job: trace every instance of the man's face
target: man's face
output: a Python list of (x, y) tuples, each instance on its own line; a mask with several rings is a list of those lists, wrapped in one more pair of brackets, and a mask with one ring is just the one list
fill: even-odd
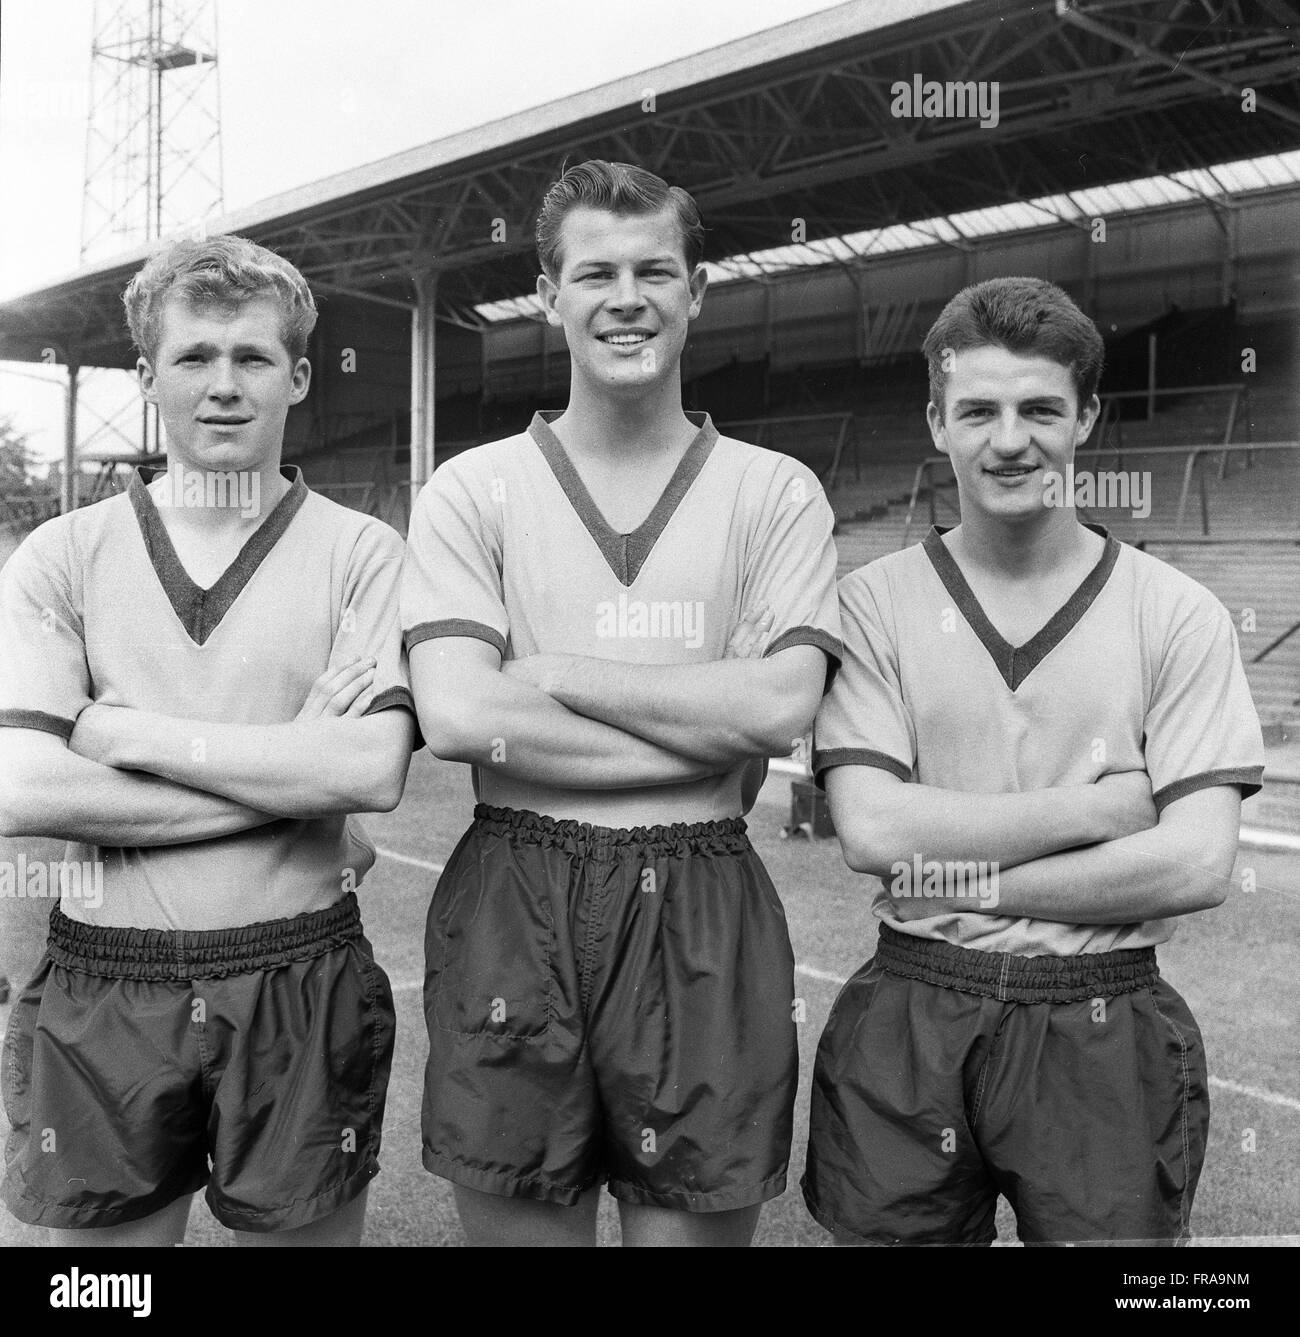
[(688, 324), (699, 312), (708, 277), (702, 265), (688, 272), (680, 226), (672, 209), (644, 215), (624, 215), (581, 206), (564, 216), (560, 234), (561, 271), (557, 283), (542, 275), (537, 284), (550, 324), (564, 327), (574, 378), (582, 378), (602, 393), (618, 395), (641, 392), (677, 375)]
[(306, 397), (311, 367), (305, 357), (293, 362), (282, 340), (280, 306), (273, 297), (256, 297), (229, 309), (212, 303), (195, 306), (177, 294), (165, 299), (154, 360), (140, 358), (137, 365), (143, 397), (159, 407), (171, 459), (193, 469), (223, 470), (258, 469), (278, 464), (288, 408)]
[(942, 416), (936, 404), (928, 405), (927, 416), (936, 448), (951, 458), (964, 515), (971, 509), (1009, 520), (1043, 513), (1047, 473), (1064, 475), (1078, 445), (1086, 440), (1100, 407), (1095, 394), (1079, 413), (1077, 392), (1069, 368), (1043, 356), (1018, 354), (998, 346), (980, 346), (953, 354)]

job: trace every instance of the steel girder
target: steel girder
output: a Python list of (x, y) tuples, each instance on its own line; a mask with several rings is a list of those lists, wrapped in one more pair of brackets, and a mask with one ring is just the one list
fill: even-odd
[[(245, 231), (288, 256), (325, 289), (409, 304), (417, 276), (436, 270), (439, 317), (473, 327), (475, 304), (530, 292), (537, 272), (530, 228), (542, 195), (563, 164), (597, 156), (637, 161), (694, 193), (708, 225), (708, 255), (713, 259), (789, 244), (796, 219), (809, 240), (1300, 147), (1300, 0), (973, 0), (969, 3), (658, 95), (650, 71), (643, 100), (437, 168), (336, 198)], [(82, 362), (124, 363), (119, 296), (124, 276), (109, 273), (0, 307), (0, 356), (18, 356), (45, 332), (80, 351)], [(997, 125), (964, 118), (904, 118), (891, 115), (891, 87), (915, 79), (997, 84)], [(1242, 89), (1255, 89), (1256, 110), (1243, 110)]]

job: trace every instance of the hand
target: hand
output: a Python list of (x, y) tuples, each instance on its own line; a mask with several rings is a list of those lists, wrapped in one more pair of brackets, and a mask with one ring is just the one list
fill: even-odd
[(372, 656), (355, 660), (337, 669), (327, 669), (314, 681), (306, 700), (294, 720), (298, 721), (341, 716), (360, 717), (373, 699), (373, 684), (377, 662)]
[(723, 659), (761, 659), (775, 617), (770, 608), (764, 607), (742, 617), (729, 639)]
[(1150, 778), (1143, 770), (1110, 773), (1097, 780), (1094, 787), (1102, 804), (1103, 840), (1113, 840), (1150, 829), (1157, 824), (1158, 816), (1153, 800)]
[(76, 720), (74, 729), (68, 743), (69, 749), (78, 755), (102, 765), (120, 767), (125, 765), (125, 741), (132, 711), (128, 708), (93, 703), (81, 711)]

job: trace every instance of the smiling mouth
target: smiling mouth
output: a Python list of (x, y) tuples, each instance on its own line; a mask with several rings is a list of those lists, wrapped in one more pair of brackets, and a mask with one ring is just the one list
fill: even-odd
[(634, 348), (650, 340), (653, 336), (649, 331), (612, 331), (597, 336), (601, 342), (611, 346), (623, 348)]
[(996, 478), (1011, 480), (1026, 477), (1037, 470), (1038, 465), (1007, 465), (994, 468), (986, 468), (984, 472)]

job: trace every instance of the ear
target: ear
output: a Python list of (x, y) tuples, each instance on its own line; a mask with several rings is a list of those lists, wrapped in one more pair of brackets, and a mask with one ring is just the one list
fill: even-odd
[(563, 324), (556, 306), (556, 302), (559, 294), (558, 286), (543, 272), (538, 276), (536, 288), (537, 294), (542, 303), (546, 320), (551, 326), (559, 327)]
[(290, 404), (299, 404), (305, 397), (309, 388), (311, 376), (311, 370), (310, 361), (305, 357), (301, 357), (295, 364), (292, 371), (292, 382), (290, 398)]
[(1091, 432), (1100, 412), (1100, 399), (1095, 393), (1080, 411), (1076, 425), (1075, 436), (1075, 444), (1076, 448), (1084, 444)]
[(156, 382), (155, 373), (149, 360), (141, 355), (137, 360), (136, 369), (139, 388), (143, 399), (149, 403), (157, 405)]
[(928, 402), (926, 412), (927, 420), (936, 450), (945, 454), (949, 453), (945, 426), (941, 409), (932, 402)]
[(709, 280), (708, 273), (704, 263), (696, 266), (689, 278), (688, 283), (692, 299), (688, 312), (688, 320), (694, 320), (700, 313), (704, 296)]

